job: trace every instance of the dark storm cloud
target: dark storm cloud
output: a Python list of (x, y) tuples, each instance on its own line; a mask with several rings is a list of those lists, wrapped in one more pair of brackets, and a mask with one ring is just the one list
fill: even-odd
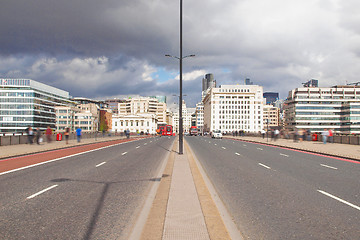
[[(170, 73), (179, 73), (179, 60), (164, 57), (164, 53), (179, 56), (179, 0), (105, 0), (101, 1), (89, 0), (2, 0), (0, 10), (0, 76), (25, 77), (40, 81), (68, 91), (74, 96), (82, 96), (92, 98), (105, 98), (109, 96), (138, 94), (144, 96), (164, 94), (170, 96), (179, 92), (178, 80), (170, 79), (165, 82), (154, 77), (158, 68), (164, 69)], [(263, 86), (265, 91), (279, 91), (282, 98), (286, 97), (289, 90), (301, 86), (301, 83), (313, 78), (319, 79), (321, 87), (358, 81), (360, 58), (360, 19), (356, 9), (360, 8), (358, 1), (322, 0), (309, 0), (299, 1), (277, 0), (268, 1), (262, 0), (227, 0), (225, 5), (222, 0), (208, 0), (206, 1), (183, 1), (183, 55), (196, 54), (196, 58), (184, 59), (184, 94), (188, 95), (187, 99), (192, 107), (201, 97), (201, 73), (213, 73), (219, 84), (241, 84), (247, 76), (256, 84)]]

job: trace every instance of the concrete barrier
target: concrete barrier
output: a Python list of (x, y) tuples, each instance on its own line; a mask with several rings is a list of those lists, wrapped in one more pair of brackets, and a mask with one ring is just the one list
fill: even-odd
[(355, 145), (359, 145), (359, 137), (357, 136), (350, 136), (350, 142), (349, 140), (350, 144)]
[(12, 145), (16, 145), (20, 144), (20, 136), (10, 136), (10, 144)]
[(341, 136), (341, 143), (344, 144), (350, 144), (350, 136)]
[(0, 139), (0, 146), (6, 146), (11, 145), (11, 137), (9, 136), (1, 136)]

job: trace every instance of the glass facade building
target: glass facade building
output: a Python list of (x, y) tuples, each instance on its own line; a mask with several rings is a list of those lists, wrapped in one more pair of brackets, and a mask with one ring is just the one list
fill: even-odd
[(0, 79), (0, 132), (22, 132), (29, 126), (43, 130), (49, 126), (53, 129), (55, 129), (56, 119), (56, 115), (55, 106), (65, 106), (72, 103), (68, 92), (41, 83), (30, 79)]
[(336, 132), (346, 134), (360, 134), (360, 86), (335, 86), (330, 88), (317, 88), (313, 87), (305, 88), (298, 88), (289, 92), (288, 98), (284, 104), (285, 122), (285, 128), (290, 131), (294, 131), (296, 129), (302, 129), (309, 130), (313, 132), (320, 132), (326, 129), (332, 129)]

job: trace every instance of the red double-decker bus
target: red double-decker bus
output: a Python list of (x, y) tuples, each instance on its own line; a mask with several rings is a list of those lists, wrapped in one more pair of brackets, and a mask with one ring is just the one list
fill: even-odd
[(168, 136), (172, 136), (173, 134), (173, 129), (172, 125), (166, 125), (164, 131), (162, 132), (163, 134), (162, 135)]
[(166, 136), (172, 136), (173, 134), (173, 129), (172, 125), (169, 125), (161, 123), (157, 125), (159, 126), (158, 127), (157, 132), (159, 135)]

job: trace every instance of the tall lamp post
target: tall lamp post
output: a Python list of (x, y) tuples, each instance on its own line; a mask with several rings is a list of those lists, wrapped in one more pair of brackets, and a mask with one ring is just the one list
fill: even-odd
[(195, 56), (194, 54), (183, 57), (182, 54), (182, 0), (180, 0), (180, 57), (178, 57), (166, 54), (165, 56), (170, 57), (172, 57), (178, 59), (180, 64), (179, 69), (180, 67), (180, 85), (179, 104), (179, 154), (183, 154), (183, 126), (182, 107), (182, 60), (185, 58), (189, 57), (193, 57)]

